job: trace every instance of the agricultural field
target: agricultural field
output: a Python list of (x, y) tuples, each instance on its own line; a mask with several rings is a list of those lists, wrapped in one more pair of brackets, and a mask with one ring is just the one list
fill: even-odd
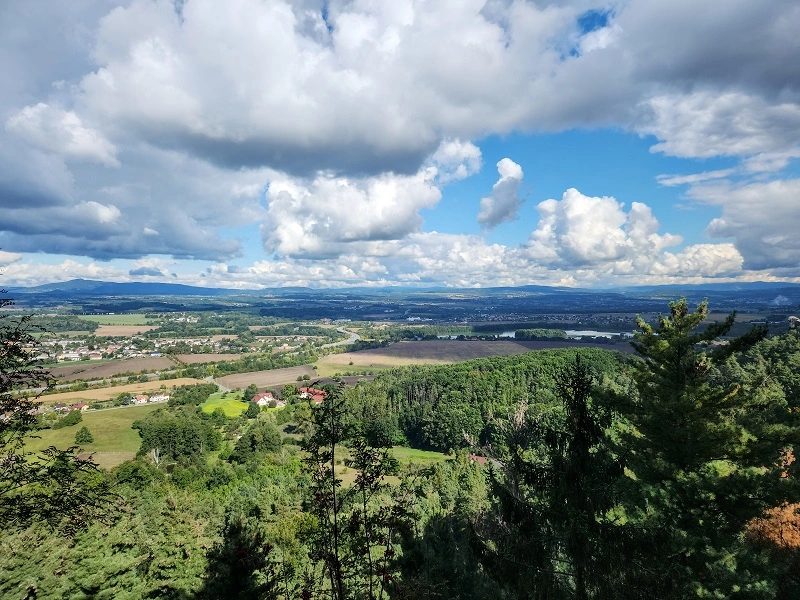
[[(551, 348), (573, 348), (579, 345), (572, 342), (555, 342), (477, 341), (443, 340), (397, 342), (387, 347), (330, 355), (321, 358), (317, 363), (317, 371), (320, 376), (329, 376), (335, 373), (350, 370), (379, 370), (415, 364), (449, 364), (479, 358), (514, 355), (536, 350)], [(599, 347), (609, 349), (623, 349), (624, 344), (618, 348), (607, 345), (579, 344), (583, 347)]]
[(206, 402), (201, 405), (201, 410), (206, 413), (211, 413), (218, 408), (221, 408), (225, 413), (227, 417), (239, 417), (247, 408), (247, 403), (241, 402), (241, 393), (223, 393), (219, 392), (211, 395)]
[(82, 421), (76, 425), (57, 429), (49, 429), (38, 432), (39, 438), (30, 439), (26, 445), (29, 450), (37, 451), (53, 446), (62, 449), (75, 445), (75, 435), (81, 427), (86, 426), (94, 437), (94, 443), (81, 445), (83, 450), (94, 454), (94, 461), (104, 468), (111, 468), (133, 458), (138, 450), (141, 442), (138, 431), (131, 428), (133, 422), (144, 417), (148, 413), (157, 409), (160, 405), (147, 405), (124, 407), (83, 413)]
[(197, 364), (214, 362), (233, 361), (238, 360), (247, 355), (242, 353), (235, 354), (213, 353), (207, 354), (185, 354), (175, 355), (176, 360), (184, 364)]
[(94, 334), (99, 337), (129, 337), (147, 332), (158, 328), (158, 325), (100, 325), (97, 329)]
[(128, 359), (115, 361), (83, 363), (54, 368), (50, 370), (53, 377), (59, 382), (67, 382), (79, 380), (103, 379), (130, 373), (151, 372), (175, 368), (175, 364), (169, 357), (147, 357), (143, 358)]
[(119, 314), (97, 315), (78, 315), (78, 318), (95, 322), (101, 325), (146, 325), (153, 322), (146, 318), (146, 314), (138, 313), (132, 314)]
[(216, 381), (225, 387), (232, 389), (238, 388), (243, 389), (249, 385), (254, 384), (260, 389), (279, 386), (296, 383), (298, 377), (307, 376), (313, 380), (318, 376), (310, 365), (300, 366), (237, 374), (230, 375), (219, 378)]
[(179, 378), (163, 381), (158, 380), (78, 391), (43, 395), (38, 400), (47, 405), (58, 403), (73, 403), (81, 401), (92, 402), (112, 399), (122, 393), (136, 394), (141, 393), (149, 393), (164, 386), (169, 390), (181, 385), (195, 385), (204, 382), (198, 379), (188, 378)]

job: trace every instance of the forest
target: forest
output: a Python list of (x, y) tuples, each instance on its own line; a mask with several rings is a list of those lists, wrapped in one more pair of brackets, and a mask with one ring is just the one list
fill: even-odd
[[(281, 394), (288, 406), (279, 410), (249, 410), (240, 417), (202, 413), (197, 404), (213, 390), (208, 385), (184, 389), (168, 404), (134, 423), (142, 441), (138, 456), (109, 471), (99, 470), (78, 446), (31, 453), (24, 442), (37, 431), (33, 399), (13, 394), (18, 386), (48, 379), (29, 357), (35, 339), (29, 322), (0, 323), (0, 518), (0, 596), (4, 598), (344, 599), (517, 599), (543, 600), (728, 598), (787, 600), (800, 597), (797, 467), (793, 451), (800, 432), (800, 330), (771, 336), (761, 327), (735, 338), (728, 336), (734, 319), (707, 324), (708, 305), (677, 300), (652, 325), (640, 320), (633, 342), (637, 356), (597, 349), (546, 350), (454, 364), (391, 369), (353, 387), (327, 385), (325, 401), (315, 404), (287, 385)], [(406, 458), (423, 449), (440, 458), (421, 463)]]

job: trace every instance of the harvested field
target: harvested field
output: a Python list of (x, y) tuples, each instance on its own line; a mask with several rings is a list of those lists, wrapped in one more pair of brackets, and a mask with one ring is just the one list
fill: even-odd
[(158, 325), (100, 325), (97, 329), (94, 334), (99, 337), (128, 337), (150, 331), (158, 328)]
[(151, 372), (170, 369), (175, 367), (175, 363), (168, 357), (147, 357), (143, 358), (129, 359), (99, 363), (86, 363), (52, 368), (51, 375), (60, 382), (94, 379), (102, 379), (116, 376), (127, 373)]
[(431, 340), (429, 341), (418, 341), (398, 342), (387, 347), (325, 356), (318, 361), (318, 375), (325, 376), (342, 371), (372, 368), (383, 369), (415, 364), (449, 364), (479, 358), (516, 355), (535, 350), (562, 348), (590, 347), (631, 352), (630, 344), (609, 345), (603, 344), (585, 344), (570, 342), (541, 342)]
[(88, 315), (79, 315), (78, 318), (85, 320), (92, 321), (102, 325), (144, 325), (153, 320), (148, 320), (144, 313), (133, 313), (129, 314), (110, 314)]
[(176, 355), (175, 358), (180, 362), (184, 364), (197, 364), (213, 362), (232, 361), (238, 360), (247, 354), (228, 354), (216, 353), (214, 354), (184, 354)]
[(86, 390), (43, 395), (38, 400), (48, 405), (60, 402), (65, 403), (74, 403), (80, 401), (85, 401), (89, 402), (112, 399), (122, 393), (146, 393), (160, 389), (163, 384), (168, 390), (181, 385), (189, 385), (205, 383), (201, 380), (190, 378), (179, 378), (170, 380), (161, 381), (157, 380), (153, 381)]
[(237, 338), (237, 335), (227, 334), (218, 334), (210, 336), (211, 342), (218, 342), (222, 341), (233, 340)]
[(224, 386), (231, 389), (239, 388), (244, 389), (250, 384), (254, 384), (261, 388), (281, 386), (286, 384), (297, 383), (297, 377), (301, 377), (307, 375), (312, 379), (316, 379), (316, 373), (309, 364), (303, 366), (293, 367), (246, 373), (230, 375), (216, 379), (218, 382)]

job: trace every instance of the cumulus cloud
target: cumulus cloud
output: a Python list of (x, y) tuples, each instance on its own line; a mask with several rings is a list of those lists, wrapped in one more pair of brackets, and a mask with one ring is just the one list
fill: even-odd
[(261, 229), (267, 251), (292, 256), (301, 255), (326, 256), (342, 254), (342, 244), (361, 241), (395, 239), (401, 238), (419, 229), (422, 220), (418, 213), (420, 209), (434, 206), (442, 196), (434, 181), (436, 170), (428, 167), (411, 176), (388, 174), (366, 178), (345, 178), (322, 174), (309, 181), (286, 178), (272, 181), (266, 191), (267, 211), (266, 220)]
[(523, 177), (523, 171), (520, 165), (508, 158), (503, 158), (496, 164), (500, 178), (494, 185), (490, 196), (481, 199), (478, 217), (478, 222), (483, 226), (491, 228), (503, 223), (517, 218), (517, 213), (523, 201), (519, 196), (519, 190)]
[(635, 261), (647, 257), (657, 256), (663, 249), (681, 243), (680, 236), (670, 234), (658, 235), (659, 224), (648, 205), (633, 201), (630, 211), (625, 212), (621, 203), (611, 197), (587, 197), (572, 187), (564, 193), (561, 200), (549, 199), (537, 205), (540, 216), (538, 227), (530, 236), (527, 246), (527, 255), (542, 264), (563, 267), (583, 267), (621, 261)]
[(66, 157), (93, 161), (109, 166), (119, 166), (114, 145), (100, 132), (83, 124), (76, 112), (68, 111), (41, 102), (35, 105), (26, 107), (6, 120), (5, 125), (7, 130), (23, 138), (38, 148), (56, 153)]
[(116, 267), (107, 264), (85, 263), (72, 259), (68, 259), (56, 264), (44, 264), (22, 259), (3, 268), (3, 279), (11, 285), (32, 286), (55, 282), (61, 282), (78, 278), (107, 281), (123, 281), (127, 280), (126, 272)]
[(651, 151), (686, 158), (706, 158), (714, 156), (745, 156), (768, 152), (783, 152), (794, 149), (800, 136), (800, 104), (787, 102), (783, 103), (772, 103), (764, 98), (741, 92), (720, 93), (714, 89), (686, 94), (676, 94), (653, 97), (645, 101), (645, 106), (653, 113), (639, 129), (641, 133), (654, 135), (662, 141), (652, 146)]
[(745, 269), (796, 268), (800, 263), (800, 236), (796, 235), (800, 227), (800, 215), (796, 201), (800, 195), (800, 178), (753, 183), (735, 186), (729, 184), (714, 186), (710, 185), (693, 187), (689, 193), (692, 198), (721, 207), (721, 216), (710, 223), (707, 230), (712, 237), (732, 238), (737, 249), (743, 257), (743, 265)]
[(442, 141), (439, 147), (431, 156), (429, 162), (437, 168), (437, 180), (441, 183), (464, 179), (478, 173), (482, 167), (481, 151), (475, 144), (456, 139), (447, 139)]

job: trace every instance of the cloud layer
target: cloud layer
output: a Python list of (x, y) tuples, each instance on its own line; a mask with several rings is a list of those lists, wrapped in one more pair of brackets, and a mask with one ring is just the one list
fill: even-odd
[[(793, 3), (729, 0), (700, 10), (689, 0), (526, 2), (519, 0), (486, 1), (250, 0), (174, 2), (170, 0), (81, 0), (55, 4), (36, 1), (0, 5), (0, 67), (6, 76), (0, 99), (0, 245), (9, 256), (40, 252), (101, 260), (128, 259), (200, 260), (222, 266), (249, 252), (253, 241), (240, 232), (257, 226), (264, 257), (238, 272), (217, 266), (205, 279), (261, 285), (268, 281), (319, 281), (321, 272), (340, 282), (449, 282), (608, 281), (640, 272), (644, 277), (794, 276), (800, 249), (792, 235), (800, 226), (800, 211), (792, 210), (798, 181), (783, 173), (800, 155), (800, 53), (796, 41), (800, 11)], [(652, 152), (689, 161), (728, 157), (736, 166), (665, 176), (659, 182), (719, 213), (707, 226), (707, 243), (684, 246), (678, 233), (662, 233), (649, 205), (633, 201), (627, 209), (614, 197), (590, 197), (568, 187), (561, 200), (537, 198), (539, 221), (526, 223), (520, 185), (530, 166), (508, 152), (497, 164), (500, 179), (462, 199), (483, 228), (480, 236), (438, 234), (425, 228), (426, 211), (436, 210), (446, 189), (482, 172), (481, 142), (489, 136), (524, 135), (605, 126), (652, 138)], [(513, 221), (530, 236), (499, 245), (485, 241), (495, 227)], [(168, 265), (139, 264), (114, 272), (123, 276), (172, 277)], [(28, 262), (9, 259), (6, 277)], [(86, 262), (63, 263), (84, 274)]]

